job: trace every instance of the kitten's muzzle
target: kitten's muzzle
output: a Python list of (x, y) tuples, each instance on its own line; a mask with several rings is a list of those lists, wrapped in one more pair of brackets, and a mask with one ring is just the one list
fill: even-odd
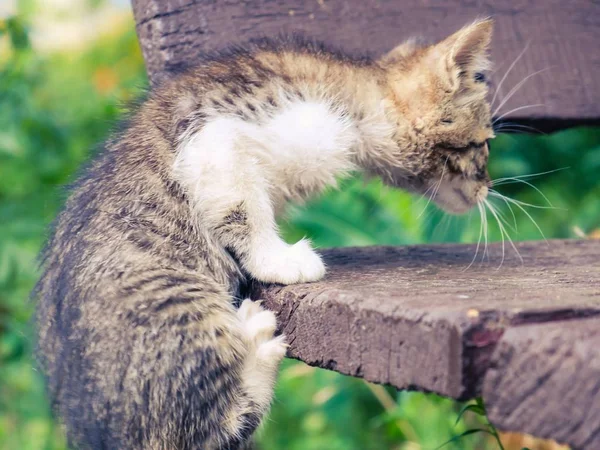
[(489, 190), (486, 182), (472, 179), (465, 179), (461, 177), (456, 177), (443, 180), (433, 199), (443, 210), (451, 214), (463, 214), (467, 212), (487, 197)]

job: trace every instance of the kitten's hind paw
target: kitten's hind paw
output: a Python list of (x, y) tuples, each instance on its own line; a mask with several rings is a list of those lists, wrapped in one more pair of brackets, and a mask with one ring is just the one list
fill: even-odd
[(257, 359), (263, 362), (278, 365), (281, 360), (285, 355), (287, 348), (284, 336), (273, 337), (276, 330), (276, 318), (273, 312), (263, 308), (260, 301), (254, 301), (247, 299), (242, 302), (238, 312), (238, 316), (241, 321), (248, 340), (255, 348)]

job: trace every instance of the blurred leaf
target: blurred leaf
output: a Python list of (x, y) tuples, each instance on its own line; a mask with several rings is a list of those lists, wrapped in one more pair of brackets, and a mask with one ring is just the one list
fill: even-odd
[(485, 429), (469, 429), (454, 437), (444, 443), (435, 449), (437, 450), (442, 448), (446, 446), (451, 443), (456, 442), (467, 436), (478, 433), (487, 434), (492, 434), (491, 432)]
[(467, 404), (460, 410), (456, 419), (455, 424), (455, 425), (459, 423), (465, 413), (469, 411), (479, 415), (481, 416), (485, 416), (485, 410), (480, 406), (476, 404)]
[(12, 17), (5, 19), (1, 29), (9, 35), (12, 46), (17, 50), (22, 50), (30, 48), (30, 43), (26, 27), (24, 25), (19, 19), (18, 17)]

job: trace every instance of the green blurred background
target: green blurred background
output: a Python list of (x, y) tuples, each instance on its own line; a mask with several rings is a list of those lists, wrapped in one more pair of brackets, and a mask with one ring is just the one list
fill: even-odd
[[(0, 71), (0, 449), (65, 449), (64, 438), (49, 410), (41, 379), (33, 364), (30, 319), (32, 308), (27, 296), (38, 275), (36, 256), (46, 237), (46, 228), (65, 198), (63, 186), (73, 179), (74, 172), (111, 130), (121, 111), (121, 106), (136, 97), (148, 83), (128, 6), (125, 2), (47, 0), (43, 2), (1, 0), (0, 11)], [(468, 414), (455, 425), (460, 404), (429, 394), (400, 392), (289, 360), (282, 367), (273, 411), (257, 436), (263, 449), (433, 449), (472, 426), (482, 426), (482, 418)], [(410, 195), (383, 187), (379, 181), (345, 180), (340, 191), (331, 192), (301, 208), (292, 208), (282, 228), (290, 241), (309, 235), (318, 246), (334, 246), (478, 241), (479, 217), (448, 217), (429, 204), (421, 215), (426, 202)], [(532, 180), (557, 208), (528, 210), (548, 238), (591, 238), (600, 236), (600, 129), (573, 129), (551, 135), (501, 135), (493, 142), (490, 169), (493, 179), (567, 168)], [(502, 185), (500, 192), (526, 202), (542, 205), (545, 201), (537, 191), (523, 183)], [(525, 214), (515, 210), (517, 231), (510, 231), (515, 240), (541, 239), (540, 233)], [(444, 448), (454, 449), (493, 449), (499, 447), (485, 434), (473, 434)], [(551, 444), (520, 440), (513, 448), (520, 448), (526, 441), (531, 448), (554, 448)], [(490, 221), (490, 240), (500, 240), (499, 229)], [(511, 214), (501, 202), (498, 206), (512, 222)], [(505, 435), (506, 448), (511, 448), (510, 437)]]

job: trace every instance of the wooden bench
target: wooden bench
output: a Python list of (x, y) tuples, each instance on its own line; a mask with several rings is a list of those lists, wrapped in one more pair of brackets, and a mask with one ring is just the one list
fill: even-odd
[[(253, 296), (265, 298), (269, 307), (278, 313), (280, 324), (290, 341), (289, 355), (311, 364), (403, 389), (420, 389), (463, 400), (482, 395), (492, 422), (501, 429), (525, 432), (567, 443), (574, 448), (600, 449), (600, 241), (552, 241), (517, 244), (524, 262), (510, 255), (498, 271), (501, 248), (497, 244), (490, 247), (490, 263), (468, 266), (475, 251), (475, 245), (350, 248), (328, 250), (323, 253), (330, 270), (324, 282), (283, 287), (254, 285)], [(544, 103), (546, 107), (518, 109), (507, 116), (512, 122), (550, 131), (581, 124), (600, 125), (600, 15), (596, 4), (584, 0), (504, 1), (473, 2), (464, 0), (432, 2), (412, 0), (249, 0), (245, 1), (133, 0), (137, 29), (152, 83), (193, 63), (199, 54), (256, 36), (299, 30), (347, 49), (381, 53), (413, 34), (438, 40), (476, 17), (492, 15), (497, 21), (492, 55), (499, 68), (491, 78), (496, 84), (517, 56), (528, 46), (502, 86), (511, 87), (535, 71), (544, 70), (501, 110), (505, 111), (524, 105)]]

